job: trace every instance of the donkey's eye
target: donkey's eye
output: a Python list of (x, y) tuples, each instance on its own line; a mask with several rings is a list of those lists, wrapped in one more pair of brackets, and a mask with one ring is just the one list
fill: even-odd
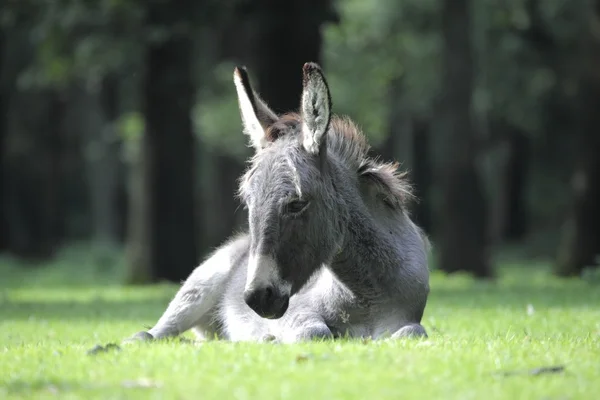
[(290, 214), (297, 214), (301, 212), (308, 206), (309, 202), (306, 200), (293, 200), (286, 204), (286, 212)]

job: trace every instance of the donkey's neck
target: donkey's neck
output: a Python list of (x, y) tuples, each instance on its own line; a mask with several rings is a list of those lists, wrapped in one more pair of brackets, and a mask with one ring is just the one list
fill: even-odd
[(331, 268), (336, 275), (356, 296), (368, 299), (374, 299), (382, 295), (388, 287), (392, 288), (396, 286), (393, 281), (395, 277), (394, 273), (400, 260), (398, 249), (394, 247), (390, 236), (383, 234), (382, 230), (366, 211), (358, 211), (352, 213), (348, 222), (346, 236), (341, 249), (332, 261)]

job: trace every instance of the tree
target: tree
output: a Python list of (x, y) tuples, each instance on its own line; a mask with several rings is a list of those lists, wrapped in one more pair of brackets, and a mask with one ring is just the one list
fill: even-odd
[(0, 204), (3, 220), (3, 249), (21, 257), (32, 258), (46, 258), (53, 255), (62, 238), (62, 198), (63, 192), (62, 159), (64, 132), (65, 98), (60, 91), (50, 87), (18, 86), (17, 82), (33, 59), (34, 49), (29, 40), (28, 33), (36, 23), (35, 13), (28, 12), (28, 8), (8, 7), (3, 10), (9, 17), (4, 20), (2, 45), (3, 49), (2, 65), (0, 121), (2, 133), (1, 180)]
[(596, 266), (600, 263), (600, 207), (600, 114), (600, 73), (600, 39), (598, 39), (598, 24), (600, 20), (600, 0), (595, 0), (589, 13), (585, 14), (587, 21), (583, 24), (584, 28), (581, 49), (582, 70), (579, 85), (579, 123), (577, 139), (578, 156), (572, 182), (572, 200), (570, 212), (564, 228), (555, 271), (559, 275), (566, 276), (579, 275), (585, 267)]
[[(202, 41), (203, 59), (200, 63), (207, 76), (213, 73), (212, 86), (204, 85), (201, 91), (203, 107), (201, 119), (205, 129), (201, 128), (204, 142), (202, 148), (202, 186), (211, 188), (202, 193), (205, 208), (202, 219), (206, 227), (202, 242), (202, 249), (210, 249), (220, 244), (236, 230), (243, 227), (248, 221), (242, 221), (246, 214), (235, 197), (239, 177), (245, 169), (244, 159), (251, 155), (245, 145), (243, 151), (237, 150), (233, 142), (238, 143), (242, 137), (237, 133), (234, 140), (226, 137), (228, 132), (239, 132), (239, 121), (232, 127), (223, 123), (223, 119), (229, 119), (232, 112), (237, 112), (238, 108), (231, 81), (233, 66), (230, 62), (247, 65), (251, 74), (255, 75), (260, 94), (279, 113), (298, 109), (301, 90), (301, 69), (304, 62), (321, 60), (321, 24), (336, 18), (330, 1), (302, 1), (294, 0), (286, 2), (263, 0), (254, 2), (233, 2), (228, 13), (224, 3), (216, 14), (216, 19), (203, 26), (207, 33)], [(210, 131), (220, 131), (216, 139), (210, 135)], [(218, 108), (209, 106), (217, 99)], [(233, 104), (234, 108), (227, 108), (224, 104)]]
[(195, 201), (195, 149), (191, 118), (191, 112), (194, 104), (195, 86), (192, 78), (193, 44), (191, 37), (191, 25), (195, 3), (191, 0), (174, 6), (165, 2), (151, 2), (147, 4), (147, 27), (167, 33), (167, 37), (148, 45), (145, 58), (146, 71), (143, 81), (143, 110), (145, 130), (141, 139), (141, 169), (138, 198), (141, 202), (137, 220), (132, 220), (140, 234), (133, 238), (136, 242), (131, 244), (141, 253), (136, 260), (147, 265), (133, 265), (131, 270), (139, 272), (147, 268), (148, 272), (140, 277), (130, 273), (129, 281), (139, 281), (151, 275), (152, 279), (163, 279), (178, 282), (186, 278), (197, 263), (198, 232), (196, 228)]
[(120, 157), (121, 144), (115, 128), (119, 110), (117, 101), (118, 81), (114, 76), (106, 76), (102, 81), (92, 85), (79, 84), (71, 91), (72, 105), (77, 133), (81, 140), (80, 146), (85, 168), (91, 226), (92, 241), (98, 244), (106, 246), (114, 246), (118, 241), (118, 225), (119, 215), (116, 205), (116, 199), (122, 171)]
[[(3, 65), (0, 65), (0, 226), (2, 226), (2, 231), (0, 235), (0, 252), (9, 248), (9, 227), (7, 216), (5, 189), (5, 180), (4, 161), (6, 149), (6, 143), (8, 124), (8, 89), (4, 81), (4, 70)], [(0, 60), (4, 60), (6, 52), (5, 50), (6, 34), (4, 27), (0, 27)]]
[(322, 41), (321, 26), (326, 21), (337, 21), (337, 17), (329, 0), (291, 0), (287, 1), (271, 0), (264, 0), (259, 2), (256, 11), (256, 28), (255, 59), (253, 63), (256, 68), (257, 86), (262, 96), (276, 112), (285, 112), (299, 108), (299, 97), (302, 89), (301, 70), (303, 64), (308, 61), (320, 62)]
[(65, 238), (79, 238), (94, 232), (94, 238), (115, 236), (115, 222), (120, 219), (112, 206), (115, 200), (119, 175), (116, 171), (119, 165), (119, 142), (112, 136), (108, 145), (104, 140), (119, 112), (117, 105), (117, 77), (134, 57), (131, 34), (137, 27), (134, 1), (95, 4), (71, 2), (65, 12), (65, 5), (51, 2), (36, 5), (31, 2), (14, 3), (3, 8), (6, 54), (3, 58), (3, 97), (10, 95), (10, 117), (5, 124), (4, 140), (8, 136), (10, 148), (4, 152), (3, 173), (2, 209), (7, 221), (3, 228), (9, 238), (6, 248), (20, 256), (49, 256)]
[(413, 144), (412, 149), (414, 156), (412, 172), (411, 176), (415, 186), (417, 198), (419, 199), (414, 215), (416, 221), (420, 227), (428, 233), (430, 232), (432, 223), (430, 214), (431, 208), (431, 177), (430, 142), (430, 134), (429, 130), (430, 126), (430, 122), (424, 118), (415, 117), (412, 122), (413, 130)]
[(468, 271), (479, 277), (490, 277), (492, 273), (488, 252), (487, 210), (483, 189), (479, 179), (475, 162), (477, 154), (476, 139), (470, 113), (473, 88), (473, 59), (470, 31), (471, 25), (470, 0), (442, 0), (442, 82), (437, 119), (437, 135), (435, 140), (436, 152), (434, 159), (440, 197), (437, 207), (435, 232), (439, 251), (439, 264), (441, 269), (447, 272)]
[(498, 202), (500, 206), (500, 219), (497, 233), (500, 239), (515, 241), (522, 239), (527, 232), (528, 224), (527, 203), (525, 197), (531, 160), (530, 139), (525, 132), (515, 126), (507, 126), (500, 124), (502, 131), (499, 135), (503, 136), (507, 151), (507, 156), (505, 162), (500, 171)]
[(402, 169), (410, 171), (410, 180), (418, 200), (411, 211), (414, 220), (424, 231), (429, 233), (431, 226), (430, 218), (431, 200), (429, 141), (429, 122), (425, 116), (411, 115), (407, 99), (403, 92), (403, 81), (400, 77), (391, 80), (388, 90), (388, 131), (385, 139), (379, 147), (378, 154), (389, 160), (401, 161)]

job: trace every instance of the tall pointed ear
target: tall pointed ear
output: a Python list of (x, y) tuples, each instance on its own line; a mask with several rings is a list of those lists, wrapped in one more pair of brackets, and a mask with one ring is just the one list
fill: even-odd
[(303, 146), (309, 153), (318, 154), (326, 145), (326, 133), (329, 126), (331, 115), (331, 98), (329, 88), (321, 69), (316, 63), (309, 62), (304, 64), (303, 69), (303, 89), (301, 101), (302, 128)]
[(250, 141), (252, 145), (256, 150), (260, 150), (266, 146), (267, 142), (265, 134), (267, 128), (279, 119), (278, 117), (258, 95), (252, 88), (246, 68), (238, 66), (234, 71), (234, 81), (237, 93), (240, 112), (243, 125), (244, 133), (250, 137)]

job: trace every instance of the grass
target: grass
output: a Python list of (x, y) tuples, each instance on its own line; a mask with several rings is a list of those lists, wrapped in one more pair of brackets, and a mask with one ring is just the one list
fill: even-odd
[[(0, 398), (122, 399), (366, 399), (594, 399), (600, 391), (600, 289), (597, 283), (579, 280), (560, 280), (551, 277), (544, 263), (521, 265), (503, 262), (498, 283), (476, 282), (462, 275), (446, 277), (434, 272), (431, 279), (432, 291), (423, 323), (430, 333), (428, 341), (343, 341), (290, 345), (211, 342), (198, 345), (176, 341), (126, 346), (119, 351), (87, 355), (86, 351), (95, 345), (115, 342), (155, 322), (176, 290), (177, 286), (165, 284), (133, 288), (119, 286), (118, 281), (122, 266), (118, 260), (69, 254), (44, 267), (23, 265), (7, 259), (0, 262)], [(527, 370), (554, 365), (565, 366), (563, 372), (535, 375), (524, 373), (504, 377), (498, 372)]]

